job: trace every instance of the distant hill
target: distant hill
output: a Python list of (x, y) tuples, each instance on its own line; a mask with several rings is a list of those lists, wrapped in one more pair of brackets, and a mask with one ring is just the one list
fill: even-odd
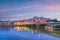
[(56, 18), (54, 19), (42, 17), (38, 17), (36, 16), (34, 17), (23, 21), (28, 21), (33, 20), (31, 21), (38, 20), (42, 20), (46, 22), (59, 22)]
[(56, 18), (54, 19), (42, 17), (38, 17), (36, 16), (31, 19), (36, 20), (43, 20), (47, 22), (59, 22)]
[(30, 21), (41, 20), (46, 22), (60, 22), (60, 21), (57, 20), (56, 18), (54, 19), (42, 17), (38, 17), (36, 16), (34, 17), (29, 19), (19, 20), (19, 21), (23, 22), (24, 21), (29, 22)]

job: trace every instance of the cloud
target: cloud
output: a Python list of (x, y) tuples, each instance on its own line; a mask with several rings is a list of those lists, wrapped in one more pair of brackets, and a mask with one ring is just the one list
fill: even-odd
[(35, 6), (36, 5), (32, 6), (34, 5), (29, 5), (27, 6), (26, 6), (14, 8), (2, 9), (0, 9), (0, 11), (9, 11), (20, 10), (30, 8)]
[(55, 12), (59, 12), (60, 10), (60, 4), (55, 4), (53, 5), (49, 5), (45, 8), (48, 9), (50, 11)]
[(46, 0), (50, 2), (57, 3), (58, 2), (59, 4), (60, 0)]
[(0, 11), (0, 14), (5, 13), (5, 11)]
[(60, 15), (56, 15), (56, 16), (53, 17), (56, 18), (59, 20), (60, 20)]
[[(37, 4), (34, 4), (30, 5), (20, 7), (14, 8), (1, 9), (0, 10), (0, 14), (3, 13), (10, 11), (14, 11), (21, 10), (29, 10), (25, 12), (30, 12), (28, 13), (33, 12), (31, 13), (36, 12), (41, 12), (39, 13), (44, 12), (56, 13), (60, 13), (60, 4), (53, 4), (45, 5)], [(19, 15), (14, 15), (17, 16), (21, 16)]]

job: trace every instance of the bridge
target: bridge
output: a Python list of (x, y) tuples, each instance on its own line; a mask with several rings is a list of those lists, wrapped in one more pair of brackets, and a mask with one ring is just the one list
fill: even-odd
[(53, 32), (54, 30), (55, 29), (60, 29), (60, 28), (55, 28), (53, 27), (55, 26), (59, 26), (60, 24), (60, 22), (46, 22), (42, 24), (47, 24), (45, 26), (45, 30), (49, 30), (47, 31)]
[[(14, 23), (14, 25), (31, 25), (35, 24), (37, 28), (39, 25), (45, 25), (44, 28), (45, 26), (45, 30), (52, 32), (54, 31), (54, 29), (53, 27), (56, 26), (60, 25), (60, 22), (49, 22), (37, 23), (33, 22), (29, 23), (23, 22), (25, 23)], [(59, 29), (57, 28), (55, 28), (55, 29)]]
[[(46, 26), (44, 26), (45, 30), (52, 32), (54, 31), (54, 28), (52, 27), (60, 25), (60, 22), (30, 22), (32, 23), (26, 22), (14, 22), (4, 21), (4, 26), (5, 25), (31, 25), (35, 24), (37, 28), (39, 25), (43, 25), (42, 24)], [(0, 25), (3, 25), (3, 23), (1, 24)], [(2, 22), (1, 20), (0, 24), (1, 22)], [(59, 29), (58, 27), (57, 29)], [(6, 22), (6, 23), (5, 24), (5, 22)], [(55, 29), (56, 29), (56, 28), (55, 27)]]

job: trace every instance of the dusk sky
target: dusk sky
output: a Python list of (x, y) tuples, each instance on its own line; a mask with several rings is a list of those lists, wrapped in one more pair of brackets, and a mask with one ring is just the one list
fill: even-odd
[(23, 19), (27, 19), (31, 18), (35, 16), (41, 17), (41, 16), (49, 18), (58, 18), (56, 19), (60, 20), (60, 0), (0, 0), (0, 20), (17, 20), (21, 19), (19, 20)]

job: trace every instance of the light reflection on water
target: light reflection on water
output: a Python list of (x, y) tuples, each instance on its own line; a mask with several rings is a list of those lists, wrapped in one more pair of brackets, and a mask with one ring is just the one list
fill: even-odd
[(39, 31), (41, 30), (34, 27), (32, 28), (33, 27), (20, 26), (16, 26), (14, 27), (0, 27), (0, 40), (60, 40), (60, 38), (58, 38), (53, 36), (47, 35), (49, 34), (42, 33)]
[(29, 28), (25, 26), (18, 26), (14, 27), (14, 29), (19, 31), (22, 30), (29, 30)]

